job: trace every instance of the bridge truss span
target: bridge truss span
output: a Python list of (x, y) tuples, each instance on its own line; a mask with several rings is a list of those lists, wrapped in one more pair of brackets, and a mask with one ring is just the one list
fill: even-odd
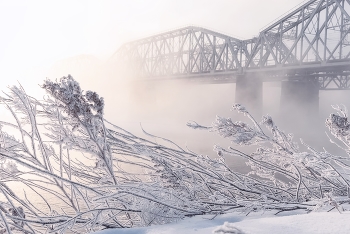
[(289, 67), (294, 66), (301, 68), (305, 65), (315, 64), (315, 68), (321, 66), (326, 67), (333, 66), (335, 62), (348, 62), (350, 57), (350, 40), (349, 36), (350, 24), (350, 0), (315, 0), (310, 1), (265, 29), (261, 32), (246, 66), (246, 68), (267, 68), (271, 66)]
[(139, 77), (155, 77), (176, 76), (196, 74), (201, 74), (228, 71), (237, 71), (242, 68), (240, 49), (242, 44), (241, 40), (199, 27), (187, 27), (178, 30), (172, 31), (146, 38), (126, 44), (120, 49), (119, 53), (123, 58), (127, 60), (128, 64), (134, 66), (135, 75)]
[(258, 36), (248, 40), (243, 40), (219, 33), (200, 27), (188, 27), (175, 30), (134, 41), (123, 45), (112, 58), (119, 66), (131, 73), (133, 77), (140, 79), (189, 78), (202, 77), (235, 77), (239, 75), (253, 75), (260, 74), (267, 78), (290, 79), (298, 77), (302, 74), (306, 77), (313, 77), (320, 82), (320, 89), (326, 89), (330, 87), (338, 89), (349, 89), (349, 75), (343, 75), (350, 72), (350, 0), (310, 0), (261, 31)]

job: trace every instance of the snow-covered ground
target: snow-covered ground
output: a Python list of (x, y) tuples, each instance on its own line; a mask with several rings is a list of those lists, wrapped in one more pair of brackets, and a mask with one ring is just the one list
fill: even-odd
[(346, 211), (341, 214), (334, 210), (330, 212), (314, 212), (307, 214), (297, 214), (284, 216), (279, 214), (278, 216), (263, 214), (251, 214), (248, 216), (236, 213), (222, 215), (218, 216), (214, 219), (209, 219), (213, 216), (199, 216), (185, 219), (175, 223), (144, 228), (118, 229), (105, 230), (95, 233), (98, 234), (210, 234), (214, 233), (219, 234), (229, 233), (240, 234), (323, 234), (350, 234), (350, 212)]

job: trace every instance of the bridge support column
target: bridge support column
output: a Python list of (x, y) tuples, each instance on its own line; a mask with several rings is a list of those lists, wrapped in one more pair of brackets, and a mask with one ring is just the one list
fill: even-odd
[(289, 130), (295, 133), (301, 133), (306, 134), (308, 131), (311, 135), (311, 129), (317, 126), (319, 121), (319, 89), (317, 81), (310, 81), (291, 80), (287, 81), (282, 81), (281, 85), (280, 114), (283, 122), (288, 124), (287, 128), (294, 128)]
[(235, 102), (241, 104), (247, 108), (249, 112), (250, 112), (254, 115), (259, 115), (256, 117), (260, 117), (259, 114), (260, 116), (262, 112), (263, 98), (263, 86), (262, 79), (258, 77), (254, 76), (244, 75), (242, 75), (237, 77), (236, 81), (236, 85)]

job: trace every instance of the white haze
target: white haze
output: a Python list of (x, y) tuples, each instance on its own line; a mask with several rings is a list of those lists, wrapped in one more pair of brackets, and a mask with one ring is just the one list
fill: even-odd
[[(245, 120), (243, 116), (231, 111), (231, 107), (235, 100), (236, 83), (220, 84), (209, 84), (184, 80), (178, 81), (171, 80), (127, 83), (122, 76), (117, 76), (112, 72), (113, 68), (109, 67), (102, 61), (91, 55), (81, 55), (62, 60), (50, 69), (50, 77), (59, 77), (59, 74), (66, 74), (71, 73), (81, 84), (84, 90), (92, 90), (96, 91), (105, 98), (106, 106), (105, 112), (106, 118), (118, 125), (138, 135), (146, 137), (141, 128), (154, 135), (170, 139), (182, 146), (201, 154), (216, 156), (212, 150), (214, 143), (228, 147), (231, 143), (213, 133), (201, 130), (194, 130), (185, 126), (188, 121), (195, 121), (204, 125), (210, 125), (217, 115), (225, 117), (230, 117), (235, 120)], [(350, 103), (348, 99), (349, 91), (320, 91), (319, 98), (320, 114), (318, 120), (305, 115), (302, 126), (296, 121), (291, 121), (280, 113), (280, 105), (281, 87), (280, 82), (265, 82), (263, 86), (263, 110), (261, 114), (269, 114), (274, 118), (277, 124), (288, 133), (294, 133), (296, 142), (302, 137), (305, 142), (320, 150), (324, 147), (332, 152), (338, 152), (337, 148), (330, 143), (326, 135), (324, 121), (332, 111), (331, 105), (338, 104), (344, 104), (350, 107)], [(230, 165), (236, 168), (244, 170), (244, 162), (236, 158), (227, 158)], [(290, 109), (290, 114), (300, 111), (297, 109)], [(259, 121), (262, 116), (255, 116)], [(253, 149), (244, 149), (249, 152)]]
[[(106, 102), (105, 117), (120, 126), (141, 135), (140, 122), (146, 131), (156, 135), (171, 139), (183, 146), (199, 153), (213, 155), (212, 148), (213, 144), (229, 145), (229, 143), (211, 133), (193, 130), (186, 127), (186, 122), (192, 120), (209, 126), (217, 115), (241, 119), (238, 115), (230, 111), (231, 106), (235, 101), (235, 84), (203, 84), (183, 81), (179, 82), (171, 81), (133, 85), (129, 85), (123, 74), (116, 74), (112, 67), (106, 67), (106, 61), (122, 44), (135, 39), (172, 29), (189, 25), (197, 25), (241, 38), (250, 38), (258, 34), (259, 30), (303, 1), (299, 0), (262, 1), (228, 0), (211, 1), (207, 0), (156, 0), (110, 1), (106, 0), (96, 1), (75, 0), (71, 1), (0, 1), (0, 26), (2, 33), (0, 40), (0, 89), (6, 91), (6, 86), (21, 83), (30, 95), (41, 98), (44, 93), (39, 86), (45, 78), (55, 79), (70, 74), (79, 81), (84, 90), (94, 90), (104, 97)], [(278, 83), (264, 83), (263, 114), (269, 114), (275, 118), (278, 125), (290, 132), (296, 132), (296, 140), (301, 137), (320, 148), (324, 145), (331, 147), (324, 133), (324, 125), (321, 120), (317, 129), (312, 128), (296, 129), (294, 123), (285, 121), (284, 117), (279, 115), (281, 89)], [(332, 110), (330, 104), (346, 104), (350, 107), (348, 91), (320, 91), (320, 119), (325, 119)], [(10, 118), (0, 109), (1, 118)], [(229, 159), (235, 164), (240, 166), (244, 163)]]

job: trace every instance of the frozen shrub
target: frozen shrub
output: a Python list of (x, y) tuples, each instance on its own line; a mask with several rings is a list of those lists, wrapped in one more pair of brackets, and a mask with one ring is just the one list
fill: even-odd
[[(326, 125), (334, 138), (340, 141), (338, 145), (346, 151), (344, 156), (333, 155), (325, 151), (319, 152), (302, 142), (309, 150), (305, 152), (300, 150), (292, 135), (284, 133), (277, 125), (270, 116), (264, 116), (261, 123), (257, 122), (244, 106), (235, 103), (233, 109), (246, 116), (249, 122), (234, 121), (229, 118), (217, 117), (211, 126), (202, 126), (195, 122), (187, 124), (191, 128), (202, 129), (217, 133), (237, 145), (257, 145), (255, 153), (247, 154), (233, 147), (225, 148), (218, 146), (213, 146), (218, 156), (213, 158), (184, 149), (169, 140), (146, 133), (150, 137), (158, 140), (154, 141), (139, 137), (107, 121), (103, 115), (105, 109), (103, 98), (93, 91), (83, 91), (78, 83), (70, 75), (55, 81), (46, 80), (42, 86), (47, 94), (43, 100), (38, 100), (28, 95), (22, 87), (11, 87), (6, 95), (0, 98), (0, 104), (4, 105), (13, 117), (13, 122), (0, 121), (0, 193), (3, 199), (0, 203), (0, 232), (44, 233), (49, 232), (64, 233), (69, 230), (78, 233), (87, 233), (106, 228), (125, 228), (165, 223), (196, 215), (207, 214), (217, 215), (237, 210), (248, 213), (263, 210), (288, 211), (298, 209), (309, 211), (316, 207), (317, 202), (326, 199), (326, 194), (332, 194), (327, 201), (338, 209), (340, 205), (336, 198), (342, 196), (349, 196), (349, 125), (345, 108), (336, 107), (338, 114), (333, 114), (326, 121)], [(232, 170), (225, 162), (226, 156), (233, 157), (243, 157), (252, 169), (247, 175)], [(242, 232), (227, 224), (215, 233)], [(305, 203), (312, 200), (313, 204)]]

